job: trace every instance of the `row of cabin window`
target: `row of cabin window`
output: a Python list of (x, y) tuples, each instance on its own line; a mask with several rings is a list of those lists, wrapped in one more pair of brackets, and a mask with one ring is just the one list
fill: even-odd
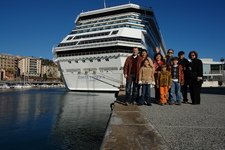
[(75, 28), (78, 30), (81, 29), (85, 29), (93, 27), (97, 27), (101, 26), (110, 25), (122, 23), (131, 22), (129, 23), (141, 24), (141, 22), (134, 21), (124, 20), (122, 21), (115, 22), (109, 23), (107, 23), (95, 25), (83, 27), (79, 27)]
[(100, 36), (104, 36), (109, 35), (110, 32), (101, 32), (103, 33), (90, 34), (78, 36), (72, 37), (74, 36), (67, 38), (67, 40), (71, 40), (74, 39), (72, 40), (76, 39), (87, 38)]
[[(95, 43), (105, 42), (112, 41), (118, 41), (116, 40), (121, 41), (126, 41), (130, 42), (141, 43), (141, 40), (139, 39), (126, 38), (120, 37), (116, 37), (118, 38), (109, 38), (94, 40), (88, 40), (79, 42), (78, 45), (88, 44)], [(70, 46), (75, 45), (78, 43), (76, 42), (73, 42), (69, 43), (62, 43), (57, 46), (59, 47)]]
[[(89, 34), (77, 36), (71, 36), (67, 38), (67, 40), (71, 40), (74, 39), (72, 40), (76, 39), (87, 38), (101, 36), (106, 36), (110, 34), (110, 32), (100, 32), (102, 33)], [(118, 30), (116, 30), (112, 32), (112, 35), (115, 34), (119, 33), (118, 32)]]
[(96, 23), (108, 21), (118, 20), (121, 19), (130, 18), (137, 19), (141, 19), (139, 17), (129, 16), (125, 16), (117, 18), (113, 18), (102, 20), (95, 21), (87, 22), (80, 25), (84, 25)]
[(89, 32), (97, 31), (110, 29), (121, 28), (125, 27), (130, 28), (141, 29), (142, 30), (145, 28), (141, 27), (135, 27), (128, 25), (118, 25), (120, 26), (116, 25), (114, 26), (103, 28), (104, 27), (96, 29), (89, 30), (91, 29), (87, 30), (75, 31), (72, 31), (70, 34), (84, 33)]
[[(97, 59), (98, 62), (101, 62), (101, 59)], [(83, 63), (87, 62), (85, 61), (87, 60), (82, 60)], [(105, 58), (105, 61), (109, 61), (108, 57), (106, 60)], [(75, 60), (75, 63), (78, 63), (78, 60)], [(95, 61), (91, 59), (92, 60), (88, 60), (91, 62)], [(71, 63), (71, 61), (68, 61), (68, 63)]]

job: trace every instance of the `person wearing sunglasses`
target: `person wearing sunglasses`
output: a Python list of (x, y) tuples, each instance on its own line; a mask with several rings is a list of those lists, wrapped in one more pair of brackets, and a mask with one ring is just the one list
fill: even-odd
[[(164, 57), (165, 61), (166, 66), (167, 64), (167, 70), (171, 65), (172, 67), (172, 60), (174, 52), (174, 50), (172, 49), (168, 49), (167, 52), (167, 54), (165, 58)], [(172, 94), (171, 93), (171, 88), (169, 88), (168, 93), (168, 101), (167, 99), (168, 103), (171, 101)], [(157, 53), (160, 53), (160, 49), (161, 48), (157, 47), (155, 49)]]
[(190, 57), (191, 61), (189, 65), (188, 79), (189, 85), (190, 94), (193, 106), (194, 105), (199, 105), (201, 99), (200, 94), (203, 81), (203, 65), (201, 60), (199, 59), (198, 58), (198, 53), (195, 51), (191, 51), (189, 54), (189, 59)]
[[(173, 65), (172, 63), (173, 53), (174, 55), (174, 50), (172, 49), (168, 49), (167, 54), (165, 59), (166, 61), (167, 69), (167, 71), (169, 67)], [(172, 88), (169, 88), (168, 95), (168, 100), (167, 100), (169, 104), (171, 101), (172, 96), (171, 89)]]
[(172, 49), (168, 49), (166, 57), (166, 64), (167, 66), (171, 66), (172, 64), (172, 57), (173, 59), (174, 50)]
[[(166, 57), (164, 58), (166, 62), (167, 67), (168, 66), (171, 66), (172, 64), (172, 60), (174, 52), (174, 50), (172, 49), (168, 49)], [(156, 53), (160, 53), (160, 48), (158, 47), (155, 48)]]

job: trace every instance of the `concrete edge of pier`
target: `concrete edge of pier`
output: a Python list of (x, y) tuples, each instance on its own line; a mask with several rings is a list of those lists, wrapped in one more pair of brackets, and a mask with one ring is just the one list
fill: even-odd
[(121, 100), (125, 98), (125, 91), (120, 91), (117, 98), (117, 101), (114, 102), (114, 106), (105, 134), (100, 150), (110, 150), (133, 149), (164, 150), (169, 149), (168, 145), (167, 144), (163, 138), (146, 117), (140, 111), (140, 110), (137, 105), (133, 105), (125, 106), (123, 104), (119, 103)]

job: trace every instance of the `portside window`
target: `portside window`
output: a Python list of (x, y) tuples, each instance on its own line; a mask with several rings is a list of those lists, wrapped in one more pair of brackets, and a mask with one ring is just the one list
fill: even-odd
[(116, 30), (112, 32), (112, 35), (117, 34), (119, 30)]
[(70, 40), (74, 37), (72, 36), (71, 36), (66, 39), (69, 40)]

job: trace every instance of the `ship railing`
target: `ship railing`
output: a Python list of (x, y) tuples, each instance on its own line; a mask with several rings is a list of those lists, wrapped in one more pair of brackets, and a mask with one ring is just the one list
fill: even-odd
[[(122, 25), (120, 26), (116, 25), (111, 27), (98, 29), (99, 30), (98, 31), (112, 29), (119, 28), (127, 27), (128, 28), (132, 28), (132, 26), (126, 25)], [(97, 30), (88, 30), (86, 31), (85, 29), (85, 31), (82, 29), (77, 29), (81, 31), (74, 30), (70, 33), (73, 34), (83, 33), (92, 32)], [(144, 28), (140, 28), (138, 29), (144, 30)], [(142, 24), (138, 24), (136, 25), (140, 25)], [(124, 22), (123, 24), (125, 24)]]
[[(102, 41), (98, 43), (90, 43), (79, 45), (73, 45), (65, 47), (60, 47), (59, 49), (60, 51), (63, 50), (70, 50), (71, 48), (76, 49), (78, 49), (90, 47), (97, 47), (107, 45), (107, 46), (110, 45), (124, 44), (128, 44), (132, 45), (131, 44), (135, 46), (139, 46), (140, 44), (141, 43), (136, 43), (134, 40), (126, 41), (119, 39), (121, 40), (115, 41)], [(57, 50), (58, 48), (56, 48), (56, 52)]]
[[(129, 26), (129, 28), (141, 29), (142, 31), (144, 26), (144, 25), (140, 23), (132, 21), (127, 21), (123, 22), (117, 23), (112, 23), (105, 25), (98, 25), (91, 27), (84, 27), (78, 28), (74, 30), (73, 31), (73, 32), (82, 33), (96, 31), (111, 29), (124, 27), (128, 27), (127, 25), (128, 24), (132, 25), (141, 26), (138, 28), (137, 26), (136, 28), (131, 26)], [(85, 30), (85, 29), (89, 29), (90, 30)]]
[[(126, 26), (127, 23), (130, 23), (144, 27), (142, 26), (145, 26), (140, 23), (132, 21), (127, 21), (127, 20), (123, 22), (119, 22), (113, 23), (115, 22), (108, 24), (104, 24), (106, 25), (101, 24), (91, 27), (88, 26), (84, 27), (78, 27), (74, 30), (72, 31), (77, 31), (77, 33), (82, 33), (86, 32), (97, 31), (107, 29), (120, 28), (118, 27)], [(83, 30), (86, 29), (90, 29), (86, 31)]]
[[(92, 22), (92, 21), (97, 23), (97, 20), (99, 22), (103, 22), (104, 19), (104, 22), (107, 18), (109, 22), (110, 21), (114, 19), (111, 19), (115, 17), (119, 19), (119, 17), (127, 16), (130, 15), (134, 15), (139, 16), (140, 14), (141, 13), (137, 13), (133, 12), (134, 13), (125, 13), (117, 15), (113, 15), (105, 17), (100, 17), (93, 19), (83, 20), (79, 21), (79, 23), (83, 23), (83, 25), (88, 22)], [(123, 19), (122, 17), (121, 19)]]
[(62, 54), (57, 55), (59, 56), (57, 57), (70, 57), (74, 56), (89, 55), (101, 54), (114, 53), (131, 53), (132, 51), (133, 50), (128, 50), (118, 49), (116, 50), (102, 51), (87, 52), (77, 53)]

